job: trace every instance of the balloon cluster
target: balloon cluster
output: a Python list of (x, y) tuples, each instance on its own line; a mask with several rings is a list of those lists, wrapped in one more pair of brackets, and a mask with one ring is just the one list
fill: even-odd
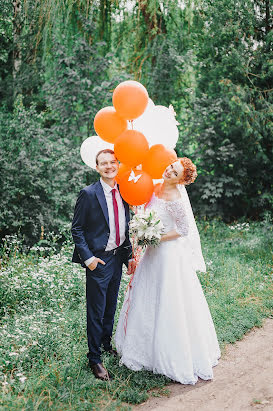
[(83, 143), (81, 147), (82, 160), (90, 167), (95, 168), (95, 157), (97, 152), (106, 148), (113, 149), (117, 158), (121, 164), (116, 179), (118, 183), (122, 197), (131, 205), (141, 205), (150, 200), (154, 189), (153, 179), (160, 179), (166, 167), (178, 159), (174, 149), (178, 139), (178, 130), (173, 109), (162, 106), (155, 106), (153, 102), (149, 97), (146, 89), (141, 83), (131, 80), (120, 83), (113, 92), (113, 107), (106, 107), (99, 110), (94, 119), (94, 127), (98, 136), (89, 137)]

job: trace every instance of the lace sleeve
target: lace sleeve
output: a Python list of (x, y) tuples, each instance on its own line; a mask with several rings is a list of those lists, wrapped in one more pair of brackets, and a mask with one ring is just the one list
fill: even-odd
[(177, 200), (179, 201), (173, 201), (168, 204), (167, 209), (174, 219), (177, 227), (176, 230), (180, 236), (184, 237), (188, 235), (189, 227), (188, 219), (187, 218), (185, 209), (181, 201)]

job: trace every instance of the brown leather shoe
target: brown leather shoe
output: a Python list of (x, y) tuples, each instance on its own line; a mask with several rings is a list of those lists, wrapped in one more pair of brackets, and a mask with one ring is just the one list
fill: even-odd
[(99, 364), (94, 364), (90, 365), (92, 371), (95, 377), (101, 380), (105, 381), (109, 381), (110, 379), (110, 377), (107, 370), (105, 368), (102, 363), (97, 363)]

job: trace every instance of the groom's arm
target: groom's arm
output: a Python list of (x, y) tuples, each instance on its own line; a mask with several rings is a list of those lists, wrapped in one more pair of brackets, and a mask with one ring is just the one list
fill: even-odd
[(89, 248), (85, 238), (84, 232), (85, 232), (84, 228), (86, 227), (87, 221), (88, 210), (90, 209), (90, 199), (87, 194), (85, 190), (81, 190), (76, 203), (74, 213), (74, 217), (73, 217), (71, 233), (78, 253), (80, 257), (83, 262), (89, 260), (94, 255)]

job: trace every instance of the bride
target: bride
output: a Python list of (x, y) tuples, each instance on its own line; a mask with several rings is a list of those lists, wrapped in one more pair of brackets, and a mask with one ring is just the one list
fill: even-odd
[(117, 350), (121, 357), (121, 363), (135, 371), (146, 369), (166, 376), (183, 384), (195, 384), (199, 378), (206, 380), (213, 379), (213, 366), (217, 365), (220, 355), (220, 351), (214, 326), (207, 303), (195, 270), (206, 271), (201, 249), (199, 236), (186, 190), (184, 186), (193, 182), (197, 175), (195, 165), (187, 158), (181, 158), (166, 168), (163, 175), (164, 181), (160, 188), (153, 196), (148, 206), (156, 211), (164, 225), (164, 233), (161, 238), (161, 244), (156, 248), (148, 247), (136, 269), (130, 287), (127, 292), (120, 315), (115, 336), (115, 342)]

